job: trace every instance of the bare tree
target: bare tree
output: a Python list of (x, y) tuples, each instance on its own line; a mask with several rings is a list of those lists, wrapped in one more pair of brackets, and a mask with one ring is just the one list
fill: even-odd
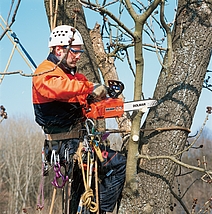
[[(160, 24), (167, 36), (167, 50), (162, 63), (162, 68), (155, 91), (154, 96), (159, 102), (158, 106), (150, 111), (143, 127), (144, 133), (140, 136), (140, 124), (142, 112), (133, 113), (131, 135), (129, 141), (126, 180), (126, 186), (124, 200), (123, 213), (133, 212), (136, 213), (170, 213), (170, 198), (172, 194), (171, 187), (177, 168), (177, 164), (165, 158), (159, 159), (156, 157), (163, 155), (168, 156), (173, 155), (178, 159), (180, 158), (188, 136), (189, 131), (201, 91), (208, 64), (209, 64), (212, 41), (210, 34), (211, 28), (211, 1), (191, 1), (179, 0), (176, 18), (173, 29), (171, 23), (167, 24), (165, 20), (164, 11), (165, 1), (156, 0), (154, 1), (148, 1), (147, 7), (141, 2), (132, 2), (127, 1), (121, 2), (103, 2), (99, 3), (87, 1), (81, 1), (82, 4), (101, 13), (104, 17), (105, 23), (109, 23), (107, 30), (109, 33), (114, 24), (122, 33), (115, 37), (108, 33), (110, 39), (108, 47), (111, 51), (108, 55), (117, 54), (119, 50), (124, 50), (128, 47), (119, 43), (121, 36), (127, 34), (132, 39), (134, 47), (135, 71), (135, 77), (134, 100), (139, 100), (142, 96), (143, 66), (144, 62), (142, 50), (144, 26), (148, 26), (147, 21), (149, 17), (154, 19), (154, 15), (155, 9), (159, 7), (160, 20)], [(116, 3), (119, 5), (120, 10), (125, 8), (130, 15), (134, 22), (133, 31), (124, 24), (114, 13), (107, 10), (106, 7)], [(154, 36), (152, 40), (155, 44), (151, 45), (156, 48), (157, 53), (159, 48)], [(157, 131), (158, 128), (163, 128), (162, 132)], [(140, 153), (139, 159), (135, 155)], [(111, 23), (112, 19), (116, 24)], [(156, 159), (151, 159), (152, 155)]]
[(0, 141), (1, 163), (2, 167), (1, 170), (2, 178), (1, 185), (5, 186), (4, 190), (7, 192), (8, 197), (7, 204), (4, 204), (5, 210), (1, 210), (2, 214), (6, 211), (9, 213), (20, 213), (23, 208), (35, 208), (35, 205), (37, 197), (37, 193), (39, 182), (41, 175), (41, 146), (43, 143), (43, 141), (41, 133), (35, 125), (29, 120), (25, 118), (20, 118), (18, 119), (11, 119), (1, 124), (0, 133), (1, 136)]
[[(212, 46), (212, 38), (210, 34), (212, 20), (211, 11), (211, 2), (203, 1), (199, 6), (198, 2), (190, 2), (182, 0), (178, 2), (178, 7), (175, 25), (172, 33), (173, 59), (170, 69), (163, 68), (159, 77), (157, 85), (155, 90), (154, 97), (159, 100), (159, 105), (149, 113), (146, 121), (145, 128), (149, 128), (179, 126), (183, 128), (190, 128), (201, 91), (205, 75), (210, 59), (210, 54)], [(139, 165), (140, 170), (139, 177), (141, 181), (141, 189), (145, 188), (147, 190), (141, 192), (141, 196), (145, 195), (145, 201), (142, 210), (146, 210), (144, 206), (149, 207), (149, 211), (143, 213), (168, 213), (171, 193), (171, 185), (177, 168), (176, 164), (167, 160), (161, 160), (147, 161), (141, 159)], [(179, 159), (181, 155), (180, 151), (184, 148), (188, 134), (189, 133), (183, 130), (169, 130), (162, 132), (145, 132), (140, 146), (142, 147), (141, 152), (144, 156), (158, 156), (163, 154), (172, 155)]]
[[(176, 197), (178, 201), (182, 201), (191, 213), (207, 213), (211, 213), (211, 194), (212, 188), (210, 184), (212, 180), (212, 177), (206, 173), (205, 174), (195, 170), (179, 167), (177, 172), (173, 187), (173, 191), (176, 193)], [(211, 144), (212, 137), (211, 133), (209, 129), (204, 129), (201, 135), (196, 142), (195, 145), (190, 146), (198, 133), (195, 135), (189, 138), (186, 144), (186, 148), (190, 147), (181, 157), (182, 162), (191, 164), (191, 165), (204, 168), (210, 170), (212, 161), (210, 153), (212, 145)], [(173, 198), (170, 207), (172, 206), (174, 213), (179, 213), (183, 212), (183, 207), (179, 206), (174, 197)]]
[[(171, 24), (167, 24), (164, 17), (164, 12), (165, 0), (161, 0), (147, 1), (147, 6), (141, 2), (131, 2), (127, 0), (109, 2), (103, 1), (101, 5), (99, 4), (83, 1), (80, 2), (101, 13), (105, 22), (103, 27), (108, 31), (110, 41), (108, 47), (109, 56), (119, 57), (119, 52), (126, 51), (126, 57), (129, 57), (128, 48), (134, 46), (135, 76), (134, 101), (142, 99), (143, 71), (144, 60), (143, 57), (143, 33), (145, 30), (144, 25), (149, 28), (147, 20), (154, 17), (157, 7), (160, 11), (160, 17), (159, 26), (164, 29), (167, 39), (166, 54), (161, 54), (163, 57), (162, 68), (155, 91), (154, 96), (159, 102), (158, 106), (150, 111), (141, 132), (140, 127), (143, 112), (135, 112), (131, 117), (132, 125), (128, 146), (128, 155), (125, 193), (121, 210), (122, 213), (169, 213), (171, 210), (170, 206), (171, 196), (176, 194), (172, 191), (172, 184), (178, 167), (177, 163), (181, 165), (181, 160), (182, 152), (186, 144), (189, 131), (201, 91), (210, 58), (212, 39), (210, 35), (212, 23), (211, 8), (211, 0), (205, 0), (201, 1), (179, 0), (178, 3), (177, 15), (172, 29)], [(28, 191), (28, 186), (27, 182), (23, 183), (20, 177), (25, 177), (21, 173), (20, 166), (15, 162), (19, 161), (22, 165), (24, 153), (20, 150), (21, 158), (11, 162), (16, 168), (9, 177), (15, 173), (18, 187), (15, 192), (16, 196), (20, 196), (22, 200), (22, 205), (25, 205), (26, 197), (22, 190)], [(126, 10), (132, 19), (134, 24), (133, 28), (129, 28), (113, 13), (105, 9), (113, 4), (118, 3), (120, 11)], [(70, 9), (71, 1), (65, 1), (60, 4), (61, 7), (66, 2), (66, 7), (62, 9), (66, 16), (66, 11), (78, 13), (78, 9)], [(131, 42), (128, 46), (119, 43), (119, 37), (127, 35)], [(116, 23), (117, 32), (122, 32), (113, 38), (111, 28), (115, 24), (108, 21), (108, 17)], [(164, 49), (159, 47), (155, 38), (150, 36), (157, 54)], [(18, 202), (16, 202), (14, 210), (18, 211)], [(57, 14), (57, 6), (55, 3), (55, 14)], [(87, 72), (88, 67), (82, 66)], [(89, 71), (94, 71), (94, 65)], [(105, 28), (106, 21), (109, 27)], [(9, 153), (4, 155), (9, 158)], [(54, 13), (50, 13), (50, 21), (52, 14)], [(185, 212), (189, 212), (185, 207)], [(28, 176), (31, 177), (30, 171)], [(207, 172), (206, 168), (203, 172)], [(76, 20), (75, 15), (73, 20)]]

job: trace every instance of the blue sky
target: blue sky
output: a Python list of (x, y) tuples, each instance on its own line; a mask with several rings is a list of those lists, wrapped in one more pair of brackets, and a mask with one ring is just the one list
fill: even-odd
[[(36, 63), (37, 64), (41, 63), (48, 55), (48, 39), (50, 32), (44, 6), (43, 0), (22, 0), (17, 14), (15, 23), (12, 25), (12, 29), (17, 35), (22, 44)], [(5, 76), (0, 86), (0, 105), (4, 105), (7, 111), (9, 118), (15, 115), (25, 115), (33, 120), (34, 118), (31, 96), (31, 77), (23, 77), (17, 74), (15, 75), (9, 75)], [(160, 66), (155, 55), (145, 52), (145, 70), (143, 91), (146, 98), (152, 97), (157, 78), (160, 70)], [(196, 130), (200, 128), (205, 118), (206, 106), (212, 106), (212, 93), (205, 89), (203, 89), (192, 126), (192, 132), (196, 132)], [(125, 84), (125, 89), (124, 93), (127, 102), (133, 99), (133, 85), (134, 79), (128, 67), (119, 61), (116, 65), (119, 75), (120, 80)], [(0, 71), (3, 72), (11, 52), (13, 46), (6, 35), (0, 42)], [(25, 73), (30, 74), (32, 71), (26, 64), (17, 51), (16, 50), (10, 65), (8, 71), (14, 71), (21, 70)], [(11, 1), (7, 0), (1, 0), (0, 5), (0, 14), (6, 21)], [(210, 116), (206, 126), (212, 130), (212, 116)], [(97, 20), (93, 19), (93, 22), (89, 23), (91, 29)], [(212, 62), (207, 69), (212, 70)], [(2, 28), (0, 28), (0, 34), (2, 34)], [(0, 24), (3, 24), (1, 20)]]

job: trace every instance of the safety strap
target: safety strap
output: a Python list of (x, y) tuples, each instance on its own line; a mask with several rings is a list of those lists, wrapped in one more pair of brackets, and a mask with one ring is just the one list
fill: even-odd
[(21, 43), (17, 36), (15, 32), (14, 32), (10, 35), (14, 38), (14, 42), (15, 42), (20, 45), (21, 48), (24, 53), (35, 68), (37, 68), (37, 66), (31, 57)]

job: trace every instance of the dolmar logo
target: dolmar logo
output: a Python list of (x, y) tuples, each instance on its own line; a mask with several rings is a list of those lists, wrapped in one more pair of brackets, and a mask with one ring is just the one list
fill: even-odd
[(140, 107), (146, 105), (146, 103), (141, 103), (137, 104), (133, 104), (133, 107)]
[(111, 107), (105, 108), (105, 110), (106, 112), (111, 111), (119, 111), (123, 109), (123, 107), (121, 106), (117, 106), (115, 107)]

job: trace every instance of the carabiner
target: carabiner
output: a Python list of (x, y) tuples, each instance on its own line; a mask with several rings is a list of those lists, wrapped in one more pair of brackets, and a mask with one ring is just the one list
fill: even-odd
[(51, 163), (50, 161), (51, 165), (52, 165), (54, 161), (54, 165), (58, 164), (56, 163), (59, 162), (59, 155), (56, 155), (56, 150), (52, 150), (51, 159)]
[[(55, 174), (54, 179), (51, 183), (52, 185), (58, 188), (63, 188), (66, 182), (67, 180), (68, 182), (68, 178), (67, 174), (66, 176), (63, 175), (60, 169), (61, 169), (61, 167), (59, 163), (58, 163), (54, 166), (54, 170)], [(58, 181), (61, 177), (62, 181), (62, 184), (60, 185), (59, 186)]]
[(89, 121), (92, 125), (92, 129), (91, 129), (93, 132), (94, 126), (95, 126), (93, 121), (92, 120), (88, 118), (88, 120), (87, 118), (85, 122), (86, 128), (88, 135), (91, 135), (88, 124)]

